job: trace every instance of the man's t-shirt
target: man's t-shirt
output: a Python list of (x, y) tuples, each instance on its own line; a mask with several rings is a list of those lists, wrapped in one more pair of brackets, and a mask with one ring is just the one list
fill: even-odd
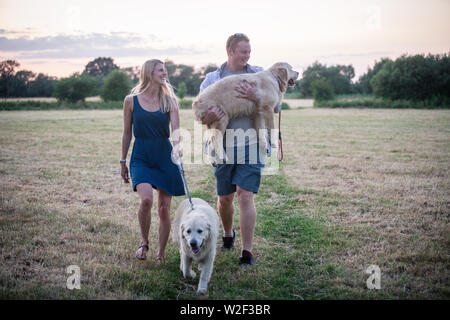
[[(253, 122), (250, 116), (243, 116), (231, 119), (230, 120), (225, 133), (223, 143), (225, 151), (228, 154), (232, 153), (230, 148), (236, 147), (237, 159), (236, 158), (237, 163), (245, 163), (245, 148), (247, 147), (250, 151), (250, 159), (246, 159), (252, 162), (256, 162), (256, 155), (257, 154), (253, 155), (254, 152), (257, 152), (258, 148), (256, 147), (257, 141), (256, 131), (253, 128)], [(232, 75), (243, 74), (247, 73), (245, 69), (241, 71), (237, 72), (232, 72), (225, 66), (222, 74), (222, 78)], [(234, 137), (230, 136), (227, 140), (227, 132), (231, 134), (230, 129), (234, 131)], [(233, 159), (229, 159), (230, 161)]]

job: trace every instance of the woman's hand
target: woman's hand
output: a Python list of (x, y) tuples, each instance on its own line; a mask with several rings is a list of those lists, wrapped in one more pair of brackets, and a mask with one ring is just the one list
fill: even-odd
[(183, 151), (179, 143), (178, 144), (174, 144), (174, 146), (172, 150), (172, 156), (171, 154), (172, 160), (176, 165), (178, 163), (179, 157), (182, 157), (183, 153)]
[(125, 183), (129, 183), (129, 173), (128, 169), (126, 165), (126, 163), (121, 163), (121, 173), (122, 179), (123, 179)]
[(238, 87), (235, 87), (235, 90), (240, 94), (236, 97), (243, 98), (256, 102), (258, 101), (258, 98), (256, 94), (257, 89), (256, 88), (256, 84), (254, 83), (250, 83), (246, 80), (244, 80), (240, 82)]

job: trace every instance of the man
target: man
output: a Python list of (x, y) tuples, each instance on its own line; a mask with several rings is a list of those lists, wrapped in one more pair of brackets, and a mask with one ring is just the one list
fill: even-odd
[[(256, 210), (254, 202), (254, 194), (258, 192), (261, 179), (261, 173), (264, 166), (264, 156), (258, 153), (256, 161), (250, 161), (250, 150), (258, 150), (256, 135), (249, 134), (243, 145), (234, 142), (234, 137), (230, 138), (230, 130), (240, 130), (246, 132), (253, 127), (251, 117), (241, 117), (239, 118), (231, 119), (224, 136), (224, 142), (230, 146), (230, 141), (233, 149), (231, 153), (227, 147), (225, 153), (234, 155), (234, 159), (229, 162), (217, 165), (214, 169), (216, 179), (218, 198), (218, 209), (224, 232), (222, 250), (232, 250), (234, 246), (235, 233), (232, 227), (233, 223), (234, 208), (233, 201), (235, 193), (237, 193), (240, 212), (240, 227), (242, 239), (242, 252), (239, 262), (241, 266), (250, 266), (254, 264), (254, 260), (252, 252), (252, 244), (256, 221)], [(237, 33), (228, 38), (226, 45), (228, 60), (215, 71), (207, 74), (200, 87), (201, 91), (226, 76), (245, 73), (255, 73), (263, 70), (248, 64), (251, 48), (249, 39), (245, 34)], [(244, 81), (236, 89), (240, 97), (257, 102), (256, 89), (252, 84)], [(221, 118), (224, 114), (221, 109), (216, 106), (211, 106), (202, 119), (202, 123), (207, 125)], [(282, 105), (278, 105), (274, 112), (280, 111)]]

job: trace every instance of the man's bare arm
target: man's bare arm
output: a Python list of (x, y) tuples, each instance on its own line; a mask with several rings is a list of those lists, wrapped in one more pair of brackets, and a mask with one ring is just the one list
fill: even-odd
[(216, 106), (210, 106), (201, 120), (202, 120), (202, 124), (208, 125), (208, 126), (212, 123), (220, 119), (221, 118), (225, 115), (221, 108), (220, 108)]

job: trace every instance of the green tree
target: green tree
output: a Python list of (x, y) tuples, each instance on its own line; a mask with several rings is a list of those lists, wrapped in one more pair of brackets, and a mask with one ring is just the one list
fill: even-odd
[(95, 95), (99, 95), (104, 84), (104, 80), (107, 75), (114, 70), (120, 69), (118, 68), (120, 67), (115, 64), (113, 59), (109, 57), (99, 57), (87, 63), (83, 72), (84, 75), (87, 75), (94, 79), (96, 84), (95, 85), (92, 94)]
[(321, 76), (322, 72), (323, 74), (327, 66), (321, 64), (317, 61), (316, 61), (303, 72), (302, 77), (298, 84), (299, 89), (303, 96), (307, 96), (308, 97), (312, 96), (312, 90), (311, 85), (314, 80), (318, 80)]
[(129, 76), (126, 72), (119, 70), (114, 70), (106, 77), (104, 81), (104, 85), (101, 91), (101, 96), (104, 101), (120, 101), (124, 99), (127, 94), (129, 94), (132, 87), (132, 82)]
[(9, 60), (0, 62), (0, 96), (5, 97), (47, 97), (52, 95), (53, 89), (53, 83), (56, 78), (47, 76), (41, 73), (37, 76), (32, 71), (24, 70), (17, 71), (15, 70), (21, 66), (18, 62), (13, 60)]
[(218, 68), (217, 65), (213, 64), (209, 64), (201, 68), (201, 74), (204, 76), (206, 76), (207, 73), (215, 71)]
[(95, 80), (88, 76), (84, 75), (75, 74), (67, 78), (64, 78), (60, 80), (55, 82), (53, 95), (60, 101), (67, 101), (71, 102), (84, 101), (85, 98), (91, 95), (95, 88)]
[(386, 62), (391, 61), (391, 59), (387, 58), (383, 58), (379, 61), (376, 61), (374, 67), (368, 69), (367, 73), (363, 74), (359, 79), (357, 83), (358, 89), (359, 92), (365, 94), (372, 94), (373, 92), (372, 86), (371, 86), (370, 82), (375, 75), (382, 69)]
[(170, 82), (177, 89), (183, 81), (186, 85), (187, 91), (187, 95), (194, 96), (198, 94), (200, 85), (203, 80), (205, 75), (205, 71), (211, 71), (217, 68), (211, 65), (196, 72), (192, 66), (185, 65), (181, 64), (176, 64), (170, 60), (166, 60), (164, 64), (166, 68)]
[(17, 61), (13, 60), (6, 60), (0, 62), (0, 96), (3, 97), (8, 97), (13, 96), (13, 80), (15, 73), (16, 68), (20, 68), (20, 65)]
[(27, 88), (27, 96), (30, 97), (51, 97), (53, 93), (54, 87), (54, 83), (56, 80), (56, 78), (40, 73), (39, 73), (37, 77), (32, 81), (29, 82)]
[(172, 78), (176, 76), (177, 65), (172, 61), (170, 60), (165, 60), (164, 63), (164, 65), (166, 69), (168, 76), (172, 83)]
[(332, 85), (330, 81), (325, 79), (317, 79), (312, 82), (311, 86), (314, 100), (321, 101), (331, 100), (335, 98), (335, 93)]
[(26, 97), (27, 95), (27, 88), (29, 83), (34, 79), (36, 75), (32, 72), (27, 70), (21, 70), (17, 72), (11, 80), (12, 84), (12, 90), (11, 95), (17, 97)]
[(139, 75), (140, 67), (138, 66), (133, 66), (135, 67), (130, 67), (122, 68), (121, 70), (127, 73), (134, 85), (136, 85), (139, 81)]
[(177, 94), (176, 94), (179, 99), (182, 100), (183, 100), (186, 95), (187, 91), (187, 88), (185, 82), (181, 82), (178, 87)]
[(405, 54), (394, 61), (387, 61), (376, 75), (371, 79), (370, 83), (376, 96), (393, 100), (402, 99), (421, 101), (433, 98), (446, 97), (450, 97), (450, 56), (446, 54), (442, 55), (430, 55), (426, 56), (422, 55), (407, 56)]
[(302, 79), (298, 83), (299, 90), (303, 96), (313, 96), (312, 85), (313, 81), (320, 79), (326, 79), (332, 85), (333, 89), (336, 94), (347, 94), (352, 93), (353, 88), (352, 87), (351, 79), (355, 76), (354, 69), (352, 65), (344, 66), (346, 65), (339, 65), (327, 67), (326, 65), (323, 65), (316, 61), (303, 72)]
[(89, 62), (88, 63), (85, 67), (83, 74), (86, 74), (92, 77), (102, 76), (105, 77), (111, 72), (115, 70), (120, 68), (115, 64), (114, 63), (113, 59), (109, 57), (99, 57)]
[(352, 86), (351, 81), (353, 77), (354, 79), (355, 74), (354, 69), (352, 65), (344, 66), (346, 65), (338, 65), (334, 66), (326, 67), (326, 71), (322, 78), (329, 80), (336, 94), (348, 94), (352, 93)]

